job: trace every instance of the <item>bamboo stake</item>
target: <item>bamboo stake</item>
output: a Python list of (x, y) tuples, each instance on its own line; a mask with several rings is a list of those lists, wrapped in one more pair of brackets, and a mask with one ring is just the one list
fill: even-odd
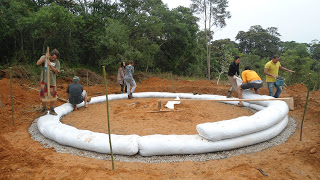
[(110, 126), (109, 113), (108, 95), (107, 85), (106, 76), (105, 66), (102, 66), (103, 70), (104, 80), (106, 92), (106, 98), (107, 112), (108, 128), (109, 142), (111, 154), (112, 164), (112, 168), (114, 171), (114, 164), (113, 153), (112, 149), (111, 136)]
[(174, 84), (173, 80), (172, 71), (170, 72), (171, 74), (172, 86), (172, 92), (176, 92), (174, 90)]
[[(309, 87), (308, 85), (307, 87), (308, 91), (307, 92), (307, 96), (305, 106), (302, 120), (301, 125), (300, 137), (300, 141), (302, 141), (302, 137), (303, 125), (306, 112), (308, 104), (309, 94), (309, 90), (310, 92)], [(309, 73), (309, 77), (310, 79), (310, 75)]]
[(10, 73), (10, 84), (11, 94), (11, 98), (12, 112), (12, 118), (13, 126), (15, 126), (14, 121), (14, 107), (13, 98), (13, 94), (12, 79), (12, 67), (9, 67)]
[(88, 70), (87, 73), (87, 82), (86, 86), (87, 84), (87, 90), (86, 88), (87, 92), (87, 96), (89, 96), (88, 93)]
[[(48, 65), (47, 64), (44, 66), (48, 68), (46, 69), (47, 73), (47, 88), (48, 98), (51, 98), (50, 89), (50, 70)], [(50, 62), (49, 58), (46, 57), (46, 59), (45, 63), (48, 63), (49, 60)], [(47, 53), (46, 56), (49, 52), (49, 48), (47, 45)]]

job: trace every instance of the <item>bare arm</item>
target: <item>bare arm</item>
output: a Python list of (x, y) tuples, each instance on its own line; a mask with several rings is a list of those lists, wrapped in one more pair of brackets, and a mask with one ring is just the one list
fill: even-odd
[(47, 57), (49, 60), (50, 54), (48, 53), (47, 52), (45, 56), (41, 56), (39, 60), (38, 60), (36, 64), (38, 65), (36, 66), (40, 66), (45, 60)]
[(37, 61), (36, 65), (37, 63), (37, 66), (40, 66), (45, 60), (45, 56), (43, 56)]
[(293, 71), (282, 66), (280, 66), (280, 69), (286, 71), (291, 72), (289, 73), (294, 73), (296, 71)]
[(59, 71), (51, 65), (50, 61), (48, 61), (47, 66), (48, 64), (48, 68), (49, 66), (56, 75), (57, 73), (58, 75)]
[(269, 76), (273, 76), (271, 77), (277, 78), (278, 76), (270, 74), (267, 67), (266, 69), (265, 67), (264, 71), (264, 75), (265, 74)]

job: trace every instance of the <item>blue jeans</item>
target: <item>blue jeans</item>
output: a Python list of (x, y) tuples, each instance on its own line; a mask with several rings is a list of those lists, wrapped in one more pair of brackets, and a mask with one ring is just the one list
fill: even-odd
[[(278, 98), (280, 95), (282, 91), (282, 86), (277, 86), (275, 82), (267, 82), (268, 86), (269, 94), (269, 96), (274, 96), (272, 97)], [(276, 92), (274, 95), (274, 87), (276, 87)]]

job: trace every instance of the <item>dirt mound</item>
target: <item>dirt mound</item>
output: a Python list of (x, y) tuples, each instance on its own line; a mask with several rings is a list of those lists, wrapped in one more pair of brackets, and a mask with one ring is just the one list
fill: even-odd
[(87, 75), (88, 73), (88, 77), (89, 85), (99, 84), (103, 84), (104, 83), (104, 79), (103, 76), (99, 75), (94, 72), (87, 69), (83, 69), (81, 68), (76, 70), (76, 75), (79, 76), (82, 81), (86, 83), (87, 79)]
[[(20, 78), (26, 79), (30, 79), (33, 75), (33, 74), (29, 72), (31, 71), (27, 71), (25, 67), (21, 66), (16, 66), (12, 67), (12, 77), (15, 78), (22, 79)], [(5, 78), (9, 79), (10, 77), (10, 73), (9, 69), (3, 69), (5, 70), (0, 70), (0, 79)]]

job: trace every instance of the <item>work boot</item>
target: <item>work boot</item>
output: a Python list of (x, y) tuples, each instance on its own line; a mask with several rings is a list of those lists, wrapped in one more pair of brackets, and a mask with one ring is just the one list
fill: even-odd
[(128, 99), (132, 99), (132, 97), (130, 93), (128, 96)]
[(54, 115), (58, 115), (55, 111), (53, 107), (50, 107), (50, 111), (49, 114)]
[(228, 90), (227, 97), (228, 98), (230, 98), (232, 95), (232, 91)]
[(130, 94), (131, 98), (134, 98), (131, 92)]
[(42, 107), (44, 108), (41, 110), (41, 116), (43, 116), (47, 114), (47, 110), (46, 107)]

